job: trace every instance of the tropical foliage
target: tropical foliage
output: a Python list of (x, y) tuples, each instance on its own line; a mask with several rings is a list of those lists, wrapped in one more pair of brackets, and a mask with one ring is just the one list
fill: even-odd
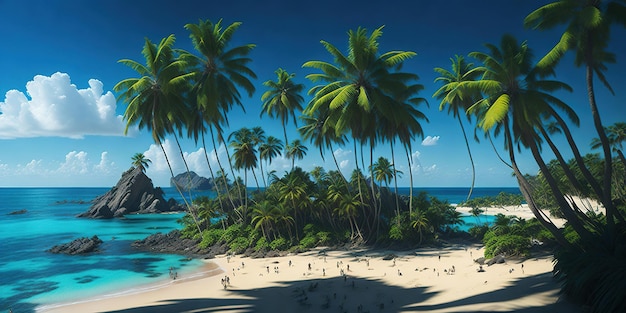
[[(316, 245), (351, 242), (411, 246), (429, 243), (454, 232), (453, 226), (462, 222), (461, 215), (449, 204), (421, 193), (413, 197), (412, 142), (424, 135), (421, 123), (429, 121), (418, 108), (426, 100), (418, 96), (425, 86), (419, 84), (417, 74), (402, 69), (417, 53), (398, 49), (381, 53), (380, 43), (383, 27), (369, 31), (362, 27), (349, 31), (346, 54), (328, 41), (320, 41), (331, 60), (307, 60), (302, 66), (312, 72), (305, 77), (315, 85), (308, 90), (309, 101), (305, 104), (302, 93), (305, 85), (295, 82), (295, 75), (278, 68), (275, 81), (269, 80), (262, 84), (267, 88), (261, 97), (261, 115), (279, 119), (283, 128), (284, 143), (259, 127), (235, 129), (227, 137), (228, 117), (234, 107), (244, 108), (241, 91), (252, 97), (256, 75), (249, 66), (254, 44), (231, 47), (233, 37), (242, 24), (238, 22), (227, 25), (200, 20), (198, 24), (186, 24), (195, 53), (174, 48), (174, 34), (156, 44), (146, 38), (142, 52), (145, 62), (119, 60), (139, 74), (134, 78), (123, 79), (114, 88), (127, 107), (123, 117), (129, 127), (149, 130), (170, 166), (170, 159), (163, 146), (165, 138), (172, 135), (186, 164), (179, 140), (186, 136), (203, 146), (208, 168), (216, 184), (217, 197), (198, 199), (186, 204), (190, 214), (182, 219), (185, 236), (201, 239), (201, 246), (224, 244), (234, 253), (275, 249), (305, 250)], [(482, 131), (495, 149), (500, 144), (507, 156), (497, 156), (512, 169), (524, 199), (499, 195), (495, 201), (512, 205), (527, 204), (537, 219), (530, 222), (499, 215), (494, 227), (472, 231), (484, 239), (488, 255), (502, 253), (525, 255), (531, 239), (542, 238), (558, 244), (554, 274), (562, 280), (565, 293), (584, 302), (597, 312), (626, 312), (626, 288), (614, 288), (626, 281), (626, 203), (626, 179), (623, 149), (626, 128), (622, 122), (606, 127), (602, 123), (594, 89), (595, 79), (614, 92), (604, 74), (608, 64), (615, 62), (615, 55), (607, 50), (613, 25), (626, 25), (626, 5), (623, 0), (599, 1), (560, 0), (546, 5), (529, 14), (523, 23), (528, 27), (544, 30), (564, 24), (565, 30), (555, 46), (536, 62), (529, 44), (505, 33), (498, 44), (486, 43), (484, 49), (452, 58), (451, 70), (435, 67), (440, 88), (432, 95), (440, 100), (440, 110), (446, 109), (459, 121), (473, 169), (474, 163), (461, 114), (475, 126), (475, 137)], [(553, 78), (557, 72), (556, 65), (569, 50), (574, 52), (575, 65), (585, 68), (587, 98), (597, 137), (590, 145), (602, 153), (582, 155), (570, 129), (580, 124), (579, 113), (556, 96), (566, 92), (581, 92)], [(331, 151), (337, 170), (316, 167), (308, 173), (296, 164), (309, 151), (304, 142), (310, 142), (322, 156)], [(399, 172), (395, 154), (399, 143), (406, 155), (411, 195), (400, 197), (397, 186)], [(351, 143), (355, 169), (352, 173), (343, 173), (332, 150)], [(531, 175), (522, 172), (517, 162), (522, 151), (529, 151), (540, 171)], [(281, 173), (267, 170), (278, 155), (291, 161), (291, 170)], [(493, 199), (471, 199), (471, 190), (465, 205), (473, 207), (476, 218)], [(579, 208), (573, 196), (597, 200), (603, 209)], [(291, 121), (295, 125), (300, 119), (299, 138), (288, 141), (286, 127)], [(567, 226), (559, 229), (541, 209), (566, 219)], [(210, 134), (217, 167), (209, 160), (204, 135)], [(146, 169), (148, 161), (137, 155), (133, 165)], [(374, 153), (389, 146), (391, 160)], [(226, 167), (217, 152), (220, 146), (225, 147)], [(249, 191), (249, 173), (255, 179), (256, 191)], [(265, 189), (261, 188), (257, 173), (261, 175)], [(546, 161), (550, 152), (555, 160)]]

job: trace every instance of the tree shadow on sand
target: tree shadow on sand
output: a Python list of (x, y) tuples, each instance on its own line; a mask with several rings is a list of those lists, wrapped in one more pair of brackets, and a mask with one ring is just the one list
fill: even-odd
[[(152, 305), (113, 311), (107, 313), (188, 312), (200, 313), (223, 312), (357, 312), (473, 312), (471, 306), (478, 305), (484, 308), (486, 304), (489, 309), (483, 312), (581, 312), (576, 306), (563, 302), (542, 306), (538, 304), (532, 307), (517, 306), (513, 308), (499, 306), (498, 302), (513, 301), (523, 296), (531, 296), (549, 292), (558, 293), (558, 285), (550, 279), (550, 274), (543, 274), (514, 279), (510, 285), (501, 289), (445, 303), (421, 305), (425, 301), (435, 296), (439, 293), (428, 291), (428, 287), (403, 288), (385, 283), (379, 279), (347, 278), (338, 277), (319, 279), (306, 279), (295, 282), (282, 282), (270, 287), (251, 289), (239, 289), (235, 284), (228, 290), (236, 298), (228, 299), (215, 298), (164, 300)], [(209, 287), (206, 294), (210, 293)]]

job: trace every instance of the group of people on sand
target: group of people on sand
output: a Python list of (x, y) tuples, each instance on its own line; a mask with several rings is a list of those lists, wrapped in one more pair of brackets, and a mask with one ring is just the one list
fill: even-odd
[(221, 283), (224, 289), (227, 289), (228, 286), (230, 286), (230, 279), (228, 275), (225, 276), (225, 277), (221, 279)]

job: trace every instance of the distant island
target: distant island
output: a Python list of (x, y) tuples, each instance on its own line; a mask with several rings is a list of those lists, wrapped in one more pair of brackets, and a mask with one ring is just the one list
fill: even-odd
[(181, 173), (170, 179), (170, 187), (175, 187), (177, 186), (183, 190), (212, 190), (214, 187), (214, 183), (212, 179), (200, 176), (192, 171)]

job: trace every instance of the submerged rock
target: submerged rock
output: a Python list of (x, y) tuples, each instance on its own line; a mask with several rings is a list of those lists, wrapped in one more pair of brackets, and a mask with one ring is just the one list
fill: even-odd
[(121, 178), (116, 185), (108, 192), (96, 198), (89, 210), (78, 215), (78, 217), (101, 218), (108, 218), (121, 217), (127, 214), (156, 213), (180, 211), (183, 210), (175, 200), (171, 199), (167, 201), (163, 198), (163, 192), (160, 187), (155, 188), (152, 183), (151, 179), (147, 177), (140, 168), (132, 168), (123, 173)]
[(92, 238), (83, 237), (74, 240), (68, 243), (57, 245), (46, 251), (48, 252), (58, 254), (68, 254), (73, 255), (90, 253), (98, 251), (98, 246), (104, 242), (94, 235)]

